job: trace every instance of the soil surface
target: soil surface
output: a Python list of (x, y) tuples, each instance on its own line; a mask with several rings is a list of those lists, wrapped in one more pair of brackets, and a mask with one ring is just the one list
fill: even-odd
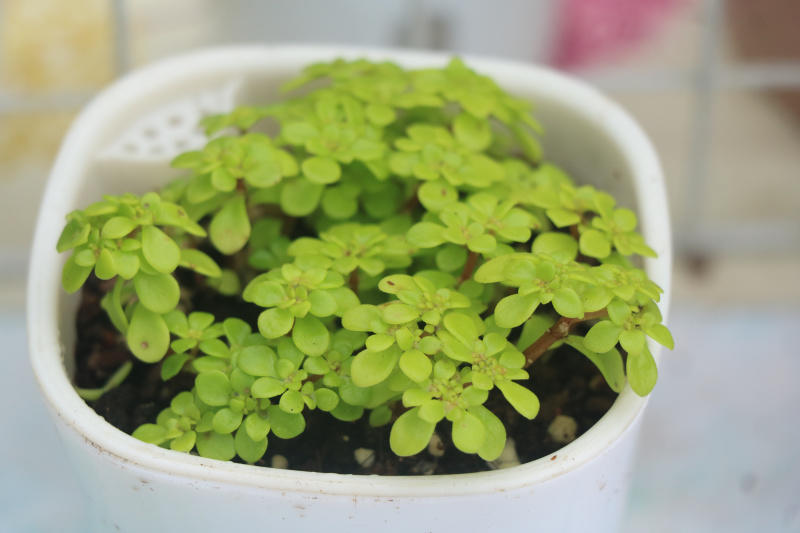
[[(301, 435), (291, 440), (282, 440), (270, 434), (267, 452), (258, 465), (267, 466), (283, 464), (294, 470), (356, 474), (411, 475), (450, 474), (490, 470), (490, 466), (476, 455), (464, 454), (453, 447), (449, 434), (449, 423), (440, 423), (439, 444), (412, 457), (402, 458), (393, 455), (388, 447), (390, 425), (379, 428), (370, 427), (365, 416), (357, 422), (340, 422), (325, 412), (306, 411), (307, 428)], [(160, 365), (143, 364), (130, 354), (123, 338), (112, 325), (99, 305), (100, 298), (112, 286), (93, 277), (85, 285), (76, 319), (77, 334), (75, 384), (79, 387), (100, 387), (118, 367), (128, 360), (133, 361), (133, 369), (124, 383), (89, 405), (112, 425), (129, 434), (141, 424), (152, 422), (178, 392), (191, 389), (194, 377), (190, 374), (182, 374), (166, 382), (160, 380)], [(564, 346), (540, 359), (529, 370), (532, 376), (529, 386), (540, 398), (541, 408), (537, 417), (530, 421), (517, 414), (495, 389), (486, 406), (504, 422), (509, 436), (515, 443), (519, 461), (523, 463), (557, 452), (564, 444), (556, 441), (549, 435), (548, 428), (556, 416), (564, 415), (576, 420), (578, 437), (599, 420), (611, 406), (616, 396), (590, 361), (569, 347)], [(210, 311), (220, 320), (230, 316), (238, 316), (254, 323), (260, 309), (252, 308), (237, 299), (223, 297), (212, 291), (194, 290), (191, 297), (191, 309)], [(182, 286), (193, 285), (192, 279), (181, 279)]]

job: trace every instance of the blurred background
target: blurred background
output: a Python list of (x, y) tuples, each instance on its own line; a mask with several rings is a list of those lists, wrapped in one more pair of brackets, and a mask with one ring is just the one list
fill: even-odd
[(676, 251), (674, 290), (670, 323), (677, 342), (676, 351), (664, 354), (660, 379), (648, 410), (624, 531), (800, 531), (800, 390), (792, 380), (800, 374), (800, 37), (800, 3), (796, 0), (553, 0), (306, 0), (294, 2), (243, 0), (0, 0), (0, 323), (6, 368), (0, 375), (0, 389), (27, 411), (0, 415), (4, 427), (16, 428), (0, 440), (0, 457), (9, 462), (0, 469), (0, 531), (81, 531), (84, 501), (58, 448), (25, 358), (24, 289), (29, 247), (40, 196), (59, 141), (80, 108), (108, 83), (131, 69), (159, 58), (202, 46), (248, 42), (279, 43), (336, 43), (434, 49), (549, 64), (590, 81), (630, 111), (649, 134), (661, 156), (667, 180)]

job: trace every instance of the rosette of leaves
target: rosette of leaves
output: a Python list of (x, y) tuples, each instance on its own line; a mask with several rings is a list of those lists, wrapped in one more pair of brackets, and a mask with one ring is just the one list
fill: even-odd
[(251, 231), (250, 217), (247, 210), (248, 197), (244, 194), (248, 189), (261, 190), (273, 187), (284, 178), (298, 173), (298, 166), (293, 156), (286, 151), (275, 146), (270, 138), (261, 134), (250, 133), (239, 137), (221, 137), (210, 141), (203, 150), (183, 153), (172, 161), (173, 167), (191, 170), (193, 174), (184, 187), (183, 198), (193, 219), (198, 220), (206, 215), (213, 214), (209, 224), (209, 235), (211, 243), (222, 253), (230, 255), (240, 250), (247, 244)]
[(167, 353), (170, 337), (164, 316), (178, 305), (181, 288), (172, 273), (180, 266), (191, 269), (204, 276), (217, 277), (221, 274), (220, 268), (211, 257), (194, 248), (182, 248), (178, 243), (184, 236), (205, 237), (206, 231), (189, 217), (183, 206), (163, 200), (155, 193), (147, 193), (140, 198), (132, 195), (108, 196), (82, 210), (72, 212), (57, 244), (58, 251), (73, 250), (62, 271), (62, 284), (68, 292), (76, 292), (92, 272), (100, 280), (116, 280), (113, 289), (103, 298), (102, 305), (116, 328), (125, 335), (128, 347), (137, 358), (146, 362), (157, 362)]
[[(491, 130), (487, 121), (482, 121), (468, 114), (460, 114), (453, 119), (454, 136), (444, 127), (436, 125), (416, 124), (409, 126), (406, 130), (407, 137), (402, 137), (395, 140), (396, 151), (389, 160), (390, 170), (401, 176), (412, 176), (418, 179), (428, 181), (442, 179), (455, 186), (464, 185), (483, 188), (503, 179), (504, 167), (481, 152), (487, 148), (491, 140)], [(456, 127), (467, 122), (469, 126)]]
[[(177, 156), (172, 164), (188, 173), (155, 193), (108, 198), (70, 215), (57, 249), (73, 251), (64, 268), (64, 287), (74, 293), (91, 274), (112, 282), (101, 304), (137, 359), (160, 362), (164, 381), (181, 374), (193, 376), (193, 388), (180, 392), (152, 424), (141, 425), (133, 435), (148, 442), (217, 459), (261, 460), (270, 437), (293, 438), (305, 430), (305, 411), (319, 409), (342, 421), (355, 421), (366, 415), (372, 426), (391, 425), (389, 445), (397, 455), (412, 455), (424, 449), (438, 426), (450, 431), (455, 448), (492, 461), (505, 447), (507, 429), (486, 402), (493, 389), (524, 418), (535, 418), (540, 405), (528, 375), (538, 359), (562, 346), (588, 357), (615, 392), (628, 384), (640, 396), (651, 392), (658, 372), (647, 339), (672, 347), (673, 340), (657, 308), (660, 290), (629, 256), (654, 254), (636, 231), (636, 215), (593, 186), (577, 186), (563, 170), (543, 160), (536, 136), (541, 133), (526, 104), (456, 60), (441, 69), (405, 70), (390, 63), (339, 60), (310, 66), (288, 88), (299, 90), (283, 102), (243, 107), (203, 121), (209, 133), (226, 131), (199, 150)], [(215, 317), (181, 295), (190, 289), (216, 292), (242, 302), (242, 319)], [(120, 368), (105, 386), (83, 393), (94, 399), (125, 379), (130, 365)], [(182, 292), (173, 273), (179, 265), (201, 274)], [(274, 136), (247, 132), (260, 120), (270, 116), (280, 127)]]
[(344, 285), (344, 278), (337, 272), (330, 269), (333, 261), (322, 256), (303, 256), (293, 263), (287, 263), (255, 278), (249, 283), (242, 294), (244, 300), (266, 308), (258, 317), (258, 329), (268, 339), (279, 338), (291, 332), (293, 338), (305, 352), (320, 356), (327, 348), (329, 340), (329, 331), (320, 319), (342, 314), (351, 307), (358, 304), (358, 297)]
[[(434, 190), (430, 191), (420, 188), (420, 197), (423, 205), (430, 205), (435, 212), (438, 222), (428, 221), (419, 222), (410, 229), (407, 236), (409, 242), (421, 248), (430, 248), (437, 247), (446, 242), (466, 247), (471, 252), (487, 255), (494, 254), (498, 243), (521, 243), (529, 240), (533, 229), (538, 229), (541, 225), (537, 218), (529, 212), (515, 207), (516, 202), (512, 199), (501, 202), (497, 197), (489, 193), (477, 193), (469, 196), (465, 202), (454, 202), (442, 205), (441, 198), (456, 196), (446, 191), (446, 184), (431, 184)], [(427, 197), (436, 194), (440, 196), (435, 202)]]
[(379, 226), (353, 223), (337, 224), (321, 233), (319, 239), (302, 237), (294, 241), (287, 250), (290, 256), (304, 256), (310, 259), (317, 257), (327, 258), (331, 260), (330, 268), (343, 275), (350, 276), (350, 289), (358, 290), (358, 273), (362, 272), (372, 277), (380, 275), (387, 269), (405, 268), (412, 262), (409, 254), (410, 248), (402, 235), (386, 235)]
[(193, 360), (190, 368), (196, 375), (193, 390), (177, 394), (170, 406), (159, 414), (155, 424), (144, 424), (134, 432), (134, 436), (148, 442), (181, 451), (189, 451), (196, 447), (199, 455), (227, 461), (237, 455), (249, 463), (257, 462), (267, 450), (269, 433), (283, 439), (293, 438), (305, 430), (304, 408), (332, 410), (338, 402), (338, 396), (330, 389), (306, 380), (308, 372), (302, 369), (304, 356), (289, 338), (283, 338), (272, 347), (261, 334), (252, 333), (250, 326), (238, 319), (228, 319), (222, 324), (227, 343), (215, 338), (214, 346), (206, 348), (206, 354)]

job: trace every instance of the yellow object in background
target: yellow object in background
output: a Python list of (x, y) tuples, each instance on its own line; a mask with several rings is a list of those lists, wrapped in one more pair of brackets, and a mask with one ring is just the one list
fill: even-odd
[(3, 0), (0, 16), (0, 81), (4, 90), (21, 93), (42, 92), (61, 90), (95, 90), (111, 80), (114, 73), (113, 56), (112, 19), (109, 2), (105, 0)]

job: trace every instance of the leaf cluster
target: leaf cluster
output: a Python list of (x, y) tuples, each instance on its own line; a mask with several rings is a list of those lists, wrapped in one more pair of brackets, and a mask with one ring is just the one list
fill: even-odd
[[(133, 436), (150, 443), (217, 459), (256, 462), (264, 455), (270, 438), (290, 439), (304, 432), (307, 412), (319, 409), (348, 422), (367, 416), (373, 426), (391, 425), (390, 447), (398, 456), (414, 455), (425, 448), (439, 425), (450, 431), (457, 449), (494, 461), (507, 443), (504, 422), (485, 405), (493, 389), (527, 420), (536, 417), (540, 403), (528, 380), (536, 358), (564, 344), (590, 358), (616, 392), (627, 382), (642, 396), (655, 385), (656, 369), (646, 338), (672, 348), (673, 341), (656, 306), (661, 290), (635, 265), (633, 255), (655, 255), (636, 231), (637, 216), (594, 187), (576, 185), (562, 170), (544, 160), (538, 139), (541, 129), (525, 103), (457, 60), (440, 69), (405, 70), (391, 63), (340, 60), (311, 66), (286, 86), (291, 95), (281, 103), (244, 107), (203, 120), (211, 139), (203, 149), (178, 155), (172, 165), (186, 172), (156, 194), (110, 196), (70, 215), (56, 248), (72, 252), (62, 271), (65, 290), (77, 291), (91, 273), (114, 284), (101, 303), (136, 359), (159, 364), (163, 381), (182, 373), (193, 375), (194, 387), (177, 395), (155, 421), (137, 428)], [(178, 269), (192, 270), (198, 286), (234, 296), (261, 309), (253, 323), (194, 310), (178, 284)], [(264, 120), (278, 124), (273, 136), (253, 131)], [(571, 329), (585, 321), (585, 336)], [(86, 394), (101, 395), (108, 387)]]

